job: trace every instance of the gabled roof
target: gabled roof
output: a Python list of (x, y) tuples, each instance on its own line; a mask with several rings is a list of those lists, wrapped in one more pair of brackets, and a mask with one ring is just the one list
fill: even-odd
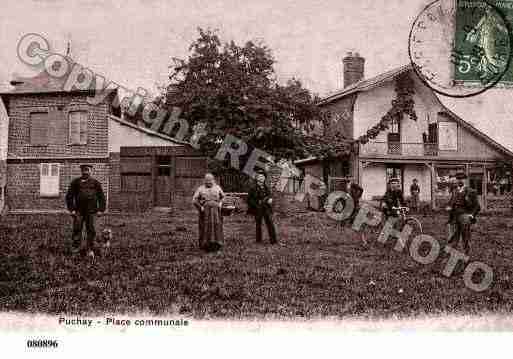
[[(400, 75), (413, 69), (410, 63), (391, 70), (369, 79), (365, 79), (358, 82), (343, 89), (328, 95), (319, 102), (319, 105), (324, 105), (358, 92), (367, 91), (378, 87), (384, 83), (393, 79)], [(513, 152), (494, 140), (483, 132), (464, 120), (459, 116), (448, 108), (440, 99), (438, 95), (433, 91), (432, 91), (441, 107), (444, 113), (460, 125), (468, 130), (477, 137), (484, 141), (498, 151), (510, 157), (513, 157)]]
[(412, 65), (404, 65), (394, 69), (381, 74), (369, 79), (364, 79), (341, 90), (332, 93), (321, 99), (321, 101), (317, 104), (323, 105), (344, 97), (351, 94), (362, 91), (366, 91), (377, 87), (383, 83), (393, 79), (397, 76), (408, 71), (412, 70)]
[(513, 158), (513, 152), (508, 149), (500, 144), (484, 133), (469, 123), (464, 120), (445, 106), (444, 104), (439, 101), (440, 104), (444, 110), (444, 111), (450, 118), (473, 134), (487, 143), (498, 151), (508, 156)]
[(172, 137), (166, 135), (159, 132), (154, 131), (150, 129), (133, 123), (112, 115), (108, 115), (109, 119), (114, 121), (124, 126), (126, 126), (136, 130), (150, 136), (155, 137), (169, 141), (177, 144), (186, 145), (190, 145), (190, 143), (183, 141), (178, 140)]
[(85, 90), (73, 89), (65, 92), (64, 87), (68, 74), (66, 74), (61, 77), (56, 77), (52, 76), (45, 70), (32, 77), (23, 77), (17, 76), (11, 81), (12, 89), (7, 91), (0, 92), (0, 94), (6, 95), (27, 94), (47, 93), (66, 92), (88, 92), (95, 90), (94, 79), (89, 87), (90, 88)]

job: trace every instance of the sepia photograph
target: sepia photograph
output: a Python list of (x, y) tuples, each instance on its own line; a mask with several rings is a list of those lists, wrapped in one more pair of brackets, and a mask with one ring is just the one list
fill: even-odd
[[(259, 356), (260, 350), (271, 356), (321, 356), (340, 351), (334, 339), (343, 341), (349, 355), (411, 355), (411, 350), (454, 350), (455, 355), (476, 355), (492, 345), (479, 345), (471, 334), (512, 334), (513, 322), (513, 0), (276, 0), (240, 1), (229, 0), (5, 0), (0, 15), (0, 330), (1, 345), (15, 353), (122, 353), (147, 355), (150, 347), (182, 355)], [(392, 333), (421, 333), (417, 344)], [(369, 346), (370, 339), (381, 334), (392, 337)], [(436, 334), (445, 333), (436, 347), (428, 344)], [(288, 349), (271, 349), (285, 342)]]

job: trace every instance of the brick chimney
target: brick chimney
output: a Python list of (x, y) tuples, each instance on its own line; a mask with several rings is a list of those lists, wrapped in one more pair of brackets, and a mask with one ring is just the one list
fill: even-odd
[(344, 88), (345, 88), (363, 79), (364, 77), (364, 67), (365, 59), (360, 56), (358, 52), (353, 53), (349, 51), (343, 59), (343, 70)]

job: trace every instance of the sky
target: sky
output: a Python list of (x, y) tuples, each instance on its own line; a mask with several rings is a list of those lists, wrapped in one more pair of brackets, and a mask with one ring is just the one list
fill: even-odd
[(296, 76), (311, 90), (322, 95), (342, 87), (342, 59), (347, 51), (358, 51), (366, 60), (366, 76), (372, 76), (393, 67), (407, 63), (408, 34), (414, 18), (427, 2), (422, 0), (350, 0), (305, 1), (273, 0), (244, 1), (236, 0), (125, 0), (89, 1), (51, 0), (4, 0), (0, 17), (0, 35), (1, 55), (0, 83), (8, 83), (13, 73), (30, 74), (31, 70), (16, 58), (16, 45), (24, 34), (34, 32), (44, 36), (56, 52), (65, 52), (67, 39), (71, 38), (71, 53), (73, 58), (111, 79), (131, 88), (143, 87), (154, 91), (156, 84), (165, 84), (172, 57), (186, 57), (189, 45), (197, 38), (197, 27), (216, 29), (223, 40), (234, 40), (241, 44), (249, 40), (262, 41), (272, 49), (276, 62), (276, 69), (279, 80), (283, 81)]
[[(0, 86), (8, 84), (14, 72), (25, 77), (35, 72), (16, 57), (16, 46), (21, 37), (28, 33), (39, 33), (48, 40), (54, 52), (65, 53), (68, 40), (71, 44), (71, 55), (75, 60), (107, 78), (133, 90), (142, 87), (155, 93), (158, 85), (166, 84), (172, 57), (186, 58), (188, 47), (198, 36), (197, 27), (216, 29), (223, 41), (233, 40), (240, 44), (250, 40), (261, 41), (272, 49), (276, 62), (275, 68), (280, 82), (296, 76), (310, 90), (321, 95), (325, 95), (342, 87), (342, 59), (348, 51), (357, 51), (366, 59), (365, 74), (367, 78), (408, 63), (408, 36), (414, 19), (431, 0), (313, 0), (309, 1), (273, 0), (242, 1), (237, 0), (3, 0), (0, 15)], [(490, 90), (484, 94), (465, 100), (445, 99), (445, 103), (463, 118), (513, 150), (513, 122), (508, 114), (513, 113), (511, 90)], [(496, 111), (497, 115), (490, 122), (489, 111)]]

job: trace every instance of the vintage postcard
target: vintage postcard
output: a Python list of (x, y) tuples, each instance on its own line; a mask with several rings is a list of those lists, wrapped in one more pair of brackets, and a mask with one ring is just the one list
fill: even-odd
[[(483, 345), (473, 334), (482, 331), (511, 334), (513, 330), (513, 88), (513, 0), (363, 0), (359, 1), (111, 0), (9, 0), (2, 2), (0, 90), (0, 330), (3, 348), (17, 355), (45, 352), (54, 355), (148, 355), (149, 349), (181, 355), (260, 356), (318, 356), (340, 351), (340, 339), (347, 355), (412, 355), (412, 350), (447, 352), (474, 357), (487, 348), (504, 349), (508, 339)], [(415, 339), (393, 335), (422, 331)], [(428, 336), (444, 333), (433, 346)]]

